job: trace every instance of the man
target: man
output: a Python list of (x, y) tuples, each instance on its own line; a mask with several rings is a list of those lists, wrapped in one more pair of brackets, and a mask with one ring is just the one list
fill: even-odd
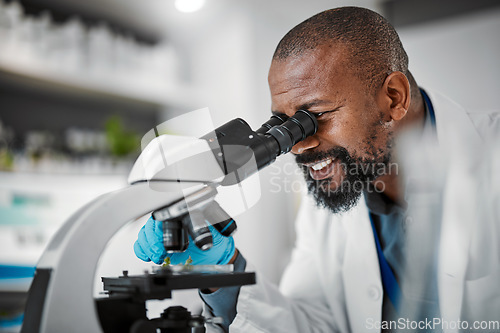
[[(476, 127), (464, 110), (444, 97), (428, 93), (420, 89), (408, 69), (408, 58), (394, 28), (380, 15), (363, 8), (345, 7), (319, 13), (295, 27), (281, 40), (274, 54), (269, 73), (273, 113), (291, 116), (299, 110), (307, 110), (316, 115), (319, 125), (317, 133), (292, 147), (297, 161), (304, 171), (310, 196), (302, 205), (297, 218), (297, 239), (291, 262), (285, 272), (279, 289), (258, 276), (258, 285), (201, 291), (208, 315), (223, 316), (223, 329), (238, 332), (358, 332), (413, 328), (409, 324), (440, 318), (449, 322), (447, 326), (422, 327), (430, 331), (453, 329), (455, 321), (491, 317), (469, 310), (480, 304), (500, 313), (499, 288), (480, 290), (468, 282), (471, 273), (466, 269), (474, 255), (467, 240), (468, 224), (456, 223), (456, 213), (449, 213), (448, 208), (455, 209), (452, 194), (470, 190), (475, 182), (443, 183), (431, 205), (435, 210), (431, 215), (443, 224), (431, 224), (427, 234), (426, 255), (416, 257), (409, 247), (408, 234), (417, 235), (419, 231), (411, 232), (411, 195), (417, 193), (408, 178), (403, 179), (395, 155), (401, 148), (399, 134), (411, 129), (421, 138), (436, 138), (450, 162), (440, 169), (467, 180), (475, 178), (461, 152), (474, 152), (482, 140)], [(190, 255), (197, 264), (219, 264), (234, 263), (236, 270), (252, 270), (234, 246), (233, 238), (226, 238), (214, 231), (214, 247), (205, 253), (191, 244), (185, 254), (169, 255), (174, 263), (183, 261)], [(150, 219), (141, 231), (134, 248), (139, 259), (160, 263), (167, 254), (161, 246), (161, 223)], [(487, 263), (495, 263), (478, 276), (495, 282), (500, 272), (497, 257), (493, 256)], [(472, 209), (462, 212), (462, 220), (471, 221), (477, 218), (476, 200), (472, 198), (466, 202)], [(404, 318), (407, 326), (384, 326), (389, 322)], [(448, 251), (458, 251), (461, 257), (452, 261), (447, 258)], [(489, 230), (499, 231), (495, 223), (483, 225)]]

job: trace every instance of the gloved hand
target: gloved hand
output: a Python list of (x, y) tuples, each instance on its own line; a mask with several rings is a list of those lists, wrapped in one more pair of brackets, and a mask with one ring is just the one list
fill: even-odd
[(163, 233), (162, 222), (156, 221), (151, 216), (139, 232), (137, 241), (134, 244), (134, 251), (137, 257), (142, 260), (147, 262), (152, 261), (157, 264), (162, 264), (166, 256), (170, 256), (171, 264), (184, 264), (188, 258), (191, 257), (193, 265), (202, 265), (227, 264), (231, 259), (235, 252), (235, 247), (233, 237), (226, 237), (220, 234), (215, 228), (210, 225), (209, 228), (212, 233), (213, 239), (213, 246), (209, 250), (203, 251), (197, 247), (189, 235), (189, 245), (185, 252), (177, 253), (168, 253), (163, 246)]

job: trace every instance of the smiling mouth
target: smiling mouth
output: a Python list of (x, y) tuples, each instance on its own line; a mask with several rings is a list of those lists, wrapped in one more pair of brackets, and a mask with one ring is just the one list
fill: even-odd
[(335, 169), (337, 158), (328, 158), (317, 162), (304, 164), (308, 169), (310, 176), (315, 180), (320, 180), (332, 177), (335, 173)]
[(332, 163), (332, 159), (330, 157), (329, 159), (321, 161), (310, 166), (314, 171), (318, 171), (322, 169), (328, 165)]

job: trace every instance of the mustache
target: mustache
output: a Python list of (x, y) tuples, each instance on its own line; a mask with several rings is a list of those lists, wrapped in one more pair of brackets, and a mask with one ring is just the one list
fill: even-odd
[(312, 163), (330, 158), (335, 158), (339, 159), (343, 162), (348, 163), (353, 160), (346, 148), (341, 147), (335, 147), (325, 151), (323, 151), (304, 153), (295, 156), (295, 160), (297, 164), (301, 165), (302, 164), (307, 164)]

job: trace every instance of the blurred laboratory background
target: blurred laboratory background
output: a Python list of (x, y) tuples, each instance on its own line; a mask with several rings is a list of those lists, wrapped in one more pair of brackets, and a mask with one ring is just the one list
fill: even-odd
[[(54, 233), (73, 212), (99, 195), (124, 187), (132, 164), (140, 152), (142, 136), (157, 125), (190, 111), (208, 107), (215, 127), (237, 117), (244, 118), (254, 129), (270, 116), (270, 99), (267, 84), (267, 72), (274, 49), (282, 36), (295, 25), (314, 14), (333, 7), (351, 5), (370, 8), (387, 17), (399, 32), (410, 59), (410, 69), (422, 87), (444, 93), (468, 109), (475, 111), (498, 110), (497, 95), (500, 90), (500, 2), (493, 0), (460, 1), (404, 0), (313, 0), (309, 1), (152, 0), (0, 0), (0, 332), (15, 332), (19, 330), (25, 299), (37, 261)], [(299, 201), (302, 182), (290, 156), (286, 156), (259, 174), (261, 199), (247, 211), (237, 216), (239, 230), (235, 236), (237, 245), (248, 261), (270, 280), (278, 282), (289, 257), (295, 236), (293, 222)], [(133, 252), (133, 243), (144, 220), (130, 223), (111, 241), (96, 268), (96, 296), (101, 291), (100, 276), (118, 276), (124, 270), (141, 272), (152, 265), (138, 261)], [(201, 306), (196, 293), (184, 292), (172, 301), (196, 309)], [(150, 302), (151, 316), (164, 305)], [(190, 127), (202, 126), (194, 121)]]

